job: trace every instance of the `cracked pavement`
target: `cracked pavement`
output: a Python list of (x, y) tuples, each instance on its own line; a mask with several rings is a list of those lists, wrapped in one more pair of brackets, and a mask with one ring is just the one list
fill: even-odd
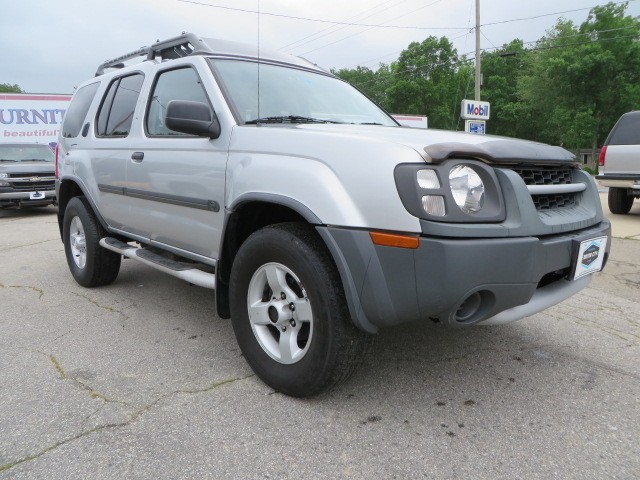
[(255, 377), (240, 354), (229, 322), (215, 317), (212, 291), (189, 285), (126, 259), (114, 285), (88, 290), (77, 285), (68, 272), (53, 207), (0, 213), (0, 479), (244, 478), (637, 478), (640, 464), (640, 319), (640, 207), (625, 219), (624, 238), (614, 238), (610, 264), (586, 289), (571, 299), (529, 319), (505, 327), (483, 327), (454, 331), (431, 325), (410, 325), (382, 331), (363, 366), (347, 384), (311, 400), (294, 400), (270, 390)]

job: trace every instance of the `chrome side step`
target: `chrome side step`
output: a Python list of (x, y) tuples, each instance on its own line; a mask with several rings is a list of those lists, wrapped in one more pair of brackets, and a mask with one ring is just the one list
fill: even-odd
[(147, 265), (151, 267), (195, 285), (210, 289), (215, 289), (215, 274), (206, 272), (195, 268), (193, 264), (171, 260), (143, 248), (138, 248), (120, 241), (111, 237), (106, 237), (101, 239), (99, 243), (102, 247)]

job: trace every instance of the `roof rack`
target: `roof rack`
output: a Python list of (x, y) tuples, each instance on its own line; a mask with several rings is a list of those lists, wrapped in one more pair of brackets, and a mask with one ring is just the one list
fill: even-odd
[(147, 56), (143, 61), (154, 60), (158, 59), (162, 60), (175, 59), (191, 55), (214, 53), (203, 40), (196, 35), (191, 33), (183, 32), (182, 35), (162, 41), (158, 41), (149, 47), (143, 47), (137, 50), (113, 59), (106, 61), (99, 66), (96, 72), (95, 76), (103, 75), (108, 68), (123, 68), (126, 61), (134, 59), (138, 57)]

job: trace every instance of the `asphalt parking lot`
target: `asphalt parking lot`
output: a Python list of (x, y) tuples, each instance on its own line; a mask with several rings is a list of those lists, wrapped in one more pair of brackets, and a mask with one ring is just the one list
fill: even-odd
[(451, 331), (435, 325), (414, 324), (381, 332), (360, 371), (346, 385), (310, 400), (296, 400), (274, 392), (252, 375), (236, 344), (230, 322), (215, 317), (212, 291), (192, 286), (128, 260), (113, 286), (88, 290), (77, 285), (69, 274), (53, 208), (0, 212), (0, 478), (84, 479), (89, 478), (238, 478), (489, 478), (638, 478), (640, 472), (640, 204), (637, 200), (630, 216), (614, 216), (612, 255), (606, 270), (596, 275), (589, 288), (560, 305), (512, 325)]

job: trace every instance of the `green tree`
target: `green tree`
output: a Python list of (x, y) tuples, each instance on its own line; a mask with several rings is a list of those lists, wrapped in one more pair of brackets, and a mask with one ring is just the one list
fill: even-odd
[(394, 81), (387, 91), (389, 107), (393, 112), (428, 116), (430, 128), (452, 128), (459, 116), (460, 101), (464, 95), (462, 88), (468, 84), (470, 72), (467, 60), (458, 56), (457, 51), (446, 37), (438, 38), (431, 36), (419, 43), (414, 41), (401, 54), (398, 60), (390, 66)]
[(23, 93), (22, 89), (16, 84), (12, 85), (7, 83), (0, 83), (0, 93)]
[(378, 104), (384, 108), (388, 105), (387, 89), (393, 81), (391, 77), (390, 67), (382, 63), (376, 72), (368, 68), (359, 66), (354, 69), (348, 69), (332, 70), (332, 73), (353, 85)]
[(528, 56), (530, 61), (526, 73), (519, 78), (518, 87), (519, 98), (531, 108), (533, 137), (549, 143), (562, 144), (569, 148), (596, 147), (601, 144), (617, 119), (623, 113), (640, 107), (640, 45), (638, 41), (640, 22), (636, 18), (625, 15), (627, 4), (609, 4), (592, 9), (586, 21), (577, 27), (570, 21), (560, 20), (551, 31), (537, 43), (534, 54)]
[(482, 100), (490, 102), (492, 111), (491, 118), (487, 124), (488, 133), (514, 137), (531, 137), (531, 111), (528, 105), (519, 98), (518, 91), (518, 78), (525, 73), (528, 63), (528, 54), (521, 40), (514, 40), (495, 51), (483, 53), (481, 62), (483, 75)]

